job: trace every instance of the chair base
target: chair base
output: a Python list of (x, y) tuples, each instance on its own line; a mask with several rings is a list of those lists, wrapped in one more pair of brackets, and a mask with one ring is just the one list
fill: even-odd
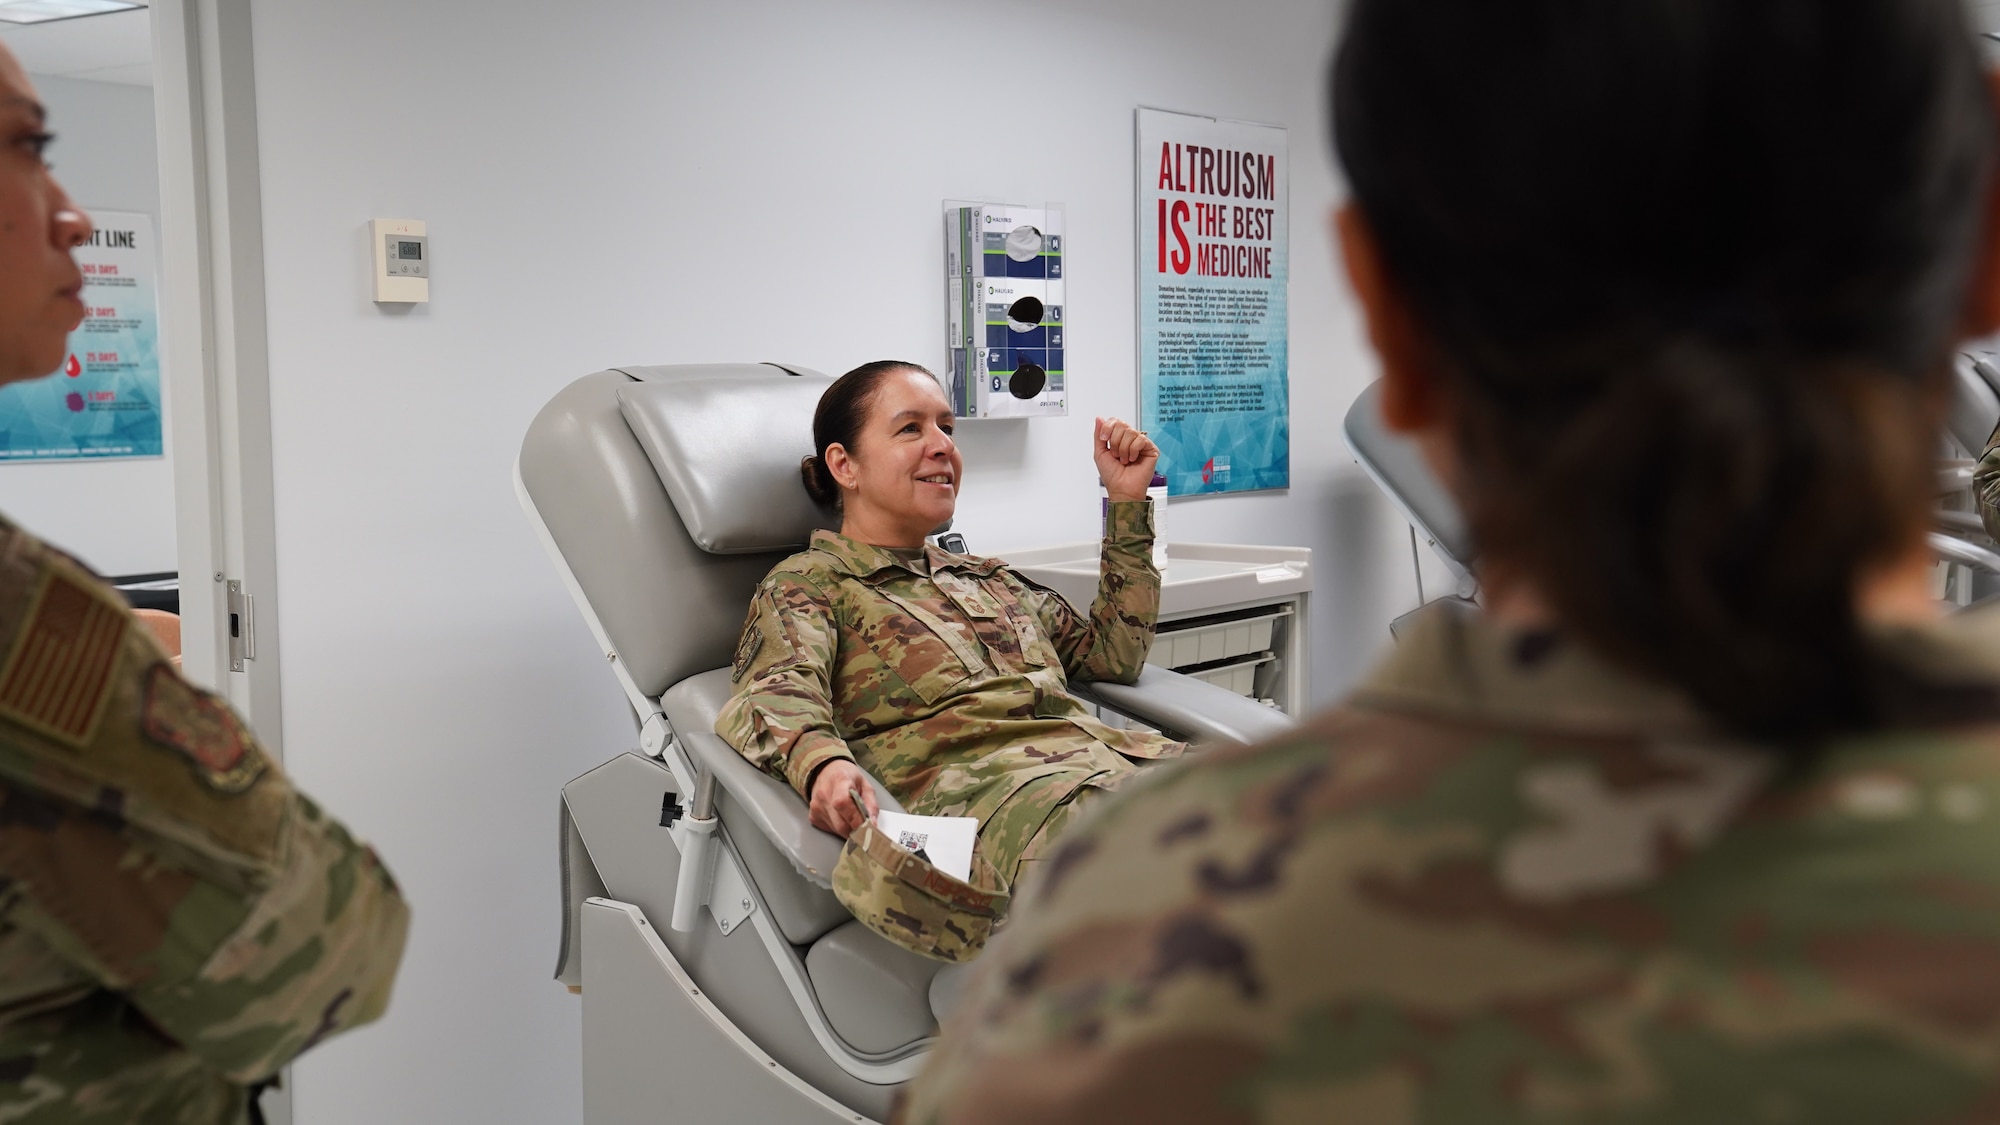
[(585, 1125), (653, 1125), (662, 1120), (763, 1122), (772, 1125), (868, 1125), (871, 1119), (826, 1097), (764, 1053), (703, 997), (638, 907), (611, 899), (591, 898), (580, 913), (583, 956), (583, 1084)]

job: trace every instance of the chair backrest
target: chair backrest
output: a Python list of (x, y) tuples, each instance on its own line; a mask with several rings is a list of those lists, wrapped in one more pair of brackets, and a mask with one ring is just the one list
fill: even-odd
[(811, 415), (831, 378), (808, 369), (763, 363), (617, 368), (585, 376), (558, 393), (531, 423), (518, 460), (519, 482), (578, 585), (584, 606), (637, 690), (653, 699), (681, 680), (730, 663), (752, 590), (776, 562), (806, 545), (813, 528), (831, 524), (804, 496), (797, 465), (811, 448)]
[(1432, 471), (1415, 442), (1389, 430), (1382, 419), (1380, 407), (1381, 384), (1377, 382), (1362, 391), (1345, 415), (1344, 432), (1349, 448), (1361, 466), (1422, 536), (1427, 538), (1445, 564), (1463, 584), (1471, 581), (1474, 552), (1472, 537), (1453, 499)]
[(1971, 457), (1979, 457), (2000, 419), (2000, 368), (1994, 367), (1992, 355), (1961, 353), (1955, 357), (1951, 399), (1947, 419), (1947, 431)]
[[(1361, 466), (1416, 529), (1430, 540), (1440, 557), (1462, 580), (1470, 576), (1474, 553), (1470, 533), (1457, 506), (1423, 458), (1417, 443), (1388, 430), (1380, 413), (1380, 382), (1367, 387), (1350, 407), (1343, 424), (1348, 445)], [(1947, 420), (1948, 433), (1974, 457), (1980, 456), (2000, 417), (2000, 357), (1987, 353), (1961, 353), (1955, 357), (1951, 400)]]

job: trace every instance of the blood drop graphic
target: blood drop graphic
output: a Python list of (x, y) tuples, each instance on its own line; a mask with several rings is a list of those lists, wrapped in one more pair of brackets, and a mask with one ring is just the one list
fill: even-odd
[(81, 374), (82, 366), (74, 353), (70, 354), (64, 367), (65, 374), (73, 379)]

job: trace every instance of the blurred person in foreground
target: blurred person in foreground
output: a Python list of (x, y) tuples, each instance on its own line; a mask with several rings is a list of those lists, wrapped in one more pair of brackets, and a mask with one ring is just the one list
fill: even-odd
[[(257, 1120), (256, 1091), (297, 1055), (333, 1034), (381, 1016), (404, 945), (408, 910), (375, 855), (295, 789), (224, 702), (182, 678), (169, 656), (113, 590), (66, 556), (0, 519), (0, 1122), (233, 1124)], [(81, 275), (70, 254), (93, 230), (48, 171), (46, 113), (16, 59), (0, 46), (0, 384), (31, 379), (55, 370), (82, 315)]]
[(1281, 742), (1192, 760), (1121, 797), (1067, 837), (993, 949), (902, 1109), (907, 1122), (1963, 1122), (2000, 1120), (2000, 616), (1939, 615), (1924, 538), (1953, 344), (1998, 327), (1994, 99), (1959, 0), (1353, 0), (1330, 78), (1333, 136), (1354, 197), (1337, 215), (1341, 251), (1384, 369), (1386, 420), (1417, 439), (1465, 509), (1483, 555), (1484, 610), (1439, 605), (1342, 705)]

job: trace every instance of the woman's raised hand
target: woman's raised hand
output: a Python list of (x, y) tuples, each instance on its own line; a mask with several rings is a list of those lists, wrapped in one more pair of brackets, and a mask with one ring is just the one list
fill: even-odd
[(1159, 449), (1145, 434), (1120, 419), (1095, 419), (1093, 450), (1099, 476), (1111, 500), (1144, 500), (1157, 467)]

